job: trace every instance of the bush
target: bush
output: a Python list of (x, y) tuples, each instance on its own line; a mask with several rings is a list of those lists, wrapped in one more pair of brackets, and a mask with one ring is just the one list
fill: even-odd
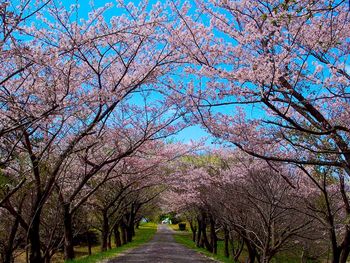
[(178, 226), (180, 231), (185, 231), (186, 229), (186, 223), (179, 223)]

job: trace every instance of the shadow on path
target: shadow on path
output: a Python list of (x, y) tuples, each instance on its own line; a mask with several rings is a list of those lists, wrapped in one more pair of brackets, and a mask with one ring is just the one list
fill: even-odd
[(217, 262), (206, 257), (180, 244), (176, 243), (173, 237), (173, 231), (168, 226), (164, 225), (158, 225), (158, 229), (157, 232), (152, 240), (144, 245), (134, 249), (127, 253), (116, 258), (108, 261), (108, 263), (123, 263), (134, 262), (163, 263), (180, 263), (191, 262), (195, 263), (199, 262), (204, 263), (210, 263)]

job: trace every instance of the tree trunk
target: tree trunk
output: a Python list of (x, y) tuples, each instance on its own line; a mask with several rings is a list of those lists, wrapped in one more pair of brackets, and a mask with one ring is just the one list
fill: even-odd
[(118, 247), (122, 246), (121, 245), (121, 239), (120, 235), (119, 226), (117, 223), (114, 227), (113, 231), (114, 231), (115, 246)]
[(29, 261), (32, 263), (42, 263), (43, 259), (41, 254), (40, 243), (40, 234), (39, 229), (40, 231), (40, 226), (41, 208), (38, 208), (34, 213), (28, 232), (28, 239), (30, 244), (29, 257)]
[(9, 246), (5, 249), (2, 262), (5, 263), (13, 263), (13, 253), (12, 249), (9, 249)]
[(301, 257), (301, 263), (307, 263), (307, 258), (308, 258), (307, 256), (307, 252), (305, 248), (303, 248), (301, 255), (300, 259)]
[(205, 246), (205, 247), (209, 252), (213, 252), (213, 249), (210, 243), (209, 243), (206, 231), (206, 225), (204, 224), (202, 231), (202, 242), (201, 240), (202, 247)]
[(131, 223), (131, 227), (132, 237), (135, 237), (136, 234), (135, 229), (135, 224), (133, 223)]
[(132, 242), (133, 236), (133, 228), (131, 226), (127, 226), (126, 230), (127, 238), (127, 242)]
[(226, 227), (224, 229), (224, 256), (228, 258), (229, 258), (229, 233)]
[(242, 240), (239, 241), (239, 245), (238, 245), (237, 249), (234, 249), (234, 240), (232, 239), (230, 239), (231, 244), (232, 248), (233, 261), (235, 262), (239, 262), (239, 258), (243, 250), (244, 246), (244, 241)]
[(215, 230), (215, 222), (211, 215), (210, 218), (210, 234), (211, 240), (210, 244), (212, 251), (213, 254), (217, 254), (217, 238)]
[(262, 259), (261, 257), (259, 261), (259, 262), (264, 263), (269, 263), (271, 259), (271, 256), (267, 255), (263, 255)]
[(342, 263), (346, 263), (350, 252), (349, 245), (348, 243), (347, 246), (343, 248), (340, 254), (340, 258), (339, 262)]
[(257, 256), (257, 254), (255, 248), (250, 244), (249, 240), (245, 239), (246, 246), (248, 251), (248, 256), (247, 263), (254, 263)]
[(333, 250), (335, 249), (332, 249), (332, 263), (339, 263), (340, 261), (341, 250), (337, 248), (338, 249)]
[(202, 230), (201, 247), (205, 246), (205, 247), (209, 252), (213, 252), (213, 249), (211, 245), (208, 240), (206, 230), (207, 226), (205, 221), (205, 217), (203, 214), (202, 218), (202, 222), (201, 226)]
[(29, 261), (32, 263), (39, 263), (43, 262), (43, 261), (40, 248), (40, 242), (39, 227), (35, 225), (39, 224), (35, 222), (32, 222), (32, 225), (29, 231), (29, 240), (30, 246), (29, 257)]
[(69, 204), (65, 204), (64, 207), (64, 256), (65, 260), (70, 260), (74, 259), (75, 255), (74, 254), (73, 233), (72, 220), (72, 215), (69, 210), (70, 210), (70, 206)]
[[(10, 235), (6, 246), (4, 249), (5, 250), (4, 253), (3, 263), (11, 263), (14, 261), (13, 256), (14, 242), (19, 225), (19, 215), (18, 215), (15, 220), (15, 221), (12, 226), (11, 229)], [(19, 213), (20, 213), (23, 202), (23, 200), (19, 208)]]
[(199, 217), (197, 218), (198, 226), (197, 238), (196, 245), (197, 247), (201, 247), (201, 241), (202, 227), (202, 223)]
[[(231, 246), (231, 250), (232, 256), (234, 259), (236, 255), (235, 243), (234, 245), (234, 238), (233, 240), (232, 236), (230, 236), (229, 242)], [(235, 259), (234, 262), (236, 262)]]
[(322, 190), (325, 200), (327, 216), (327, 220), (329, 225), (329, 231), (331, 244), (332, 254), (332, 263), (339, 263), (340, 261), (341, 249), (338, 245), (337, 241), (337, 237), (335, 229), (334, 216), (331, 207), (329, 199), (328, 193), (326, 190)]
[(112, 235), (112, 233), (109, 233), (108, 236), (108, 241), (107, 245), (108, 249), (112, 249), (111, 239)]
[(197, 230), (195, 225), (194, 225), (192, 220), (189, 221), (189, 222), (192, 233), (192, 239), (194, 243), (196, 240), (196, 232)]
[(91, 255), (92, 253), (92, 246), (91, 242), (90, 233), (91, 232), (87, 231), (86, 234), (88, 249), (88, 255)]
[(1, 257), (3, 263), (11, 263), (13, 262), (12, 251), (13, 250), (9, 251), (8, 248), (5, 248), (4, 254), (2, 255), (2, 259)]
[(121, 226), (121, 235), (122, 243), (123, 245), (127, 244), (127, 240), (126, 235), (127, 237), (126, 232), (126, 227), (124, 222), (122, 222), (120, 226)]
[(266, 245), (264, 250), (261, 256), (261, 253), (260, 255), (259, 262), (263, 263), (267, 263), (270, 262), (270, 261), (272, 257), (275, 253), (268, 248), (266, 247), (269, 245)]
[(50, 255), (50, 252), (47, 252), (44, 256), (44, 262), (46, 263), (50, 263), (51, 261), (51, 259), (53, 255)]
[(134, 218), (135, 218), (133, 213), (131, 212), (126, 215), (127, 221), (126, 229), (127, 235), (127, 242), (132, 242), (133, 236), (135, 235), (134, 222)]
[(102, 227), (101, 239), (102, 237), (101, 247), (101, 251), (106, 251), (108, 247), (108, 241), (109, 227), (109, 223), (108, 218), (107, 211), (102, 211), (102, 216), (103, 220)]

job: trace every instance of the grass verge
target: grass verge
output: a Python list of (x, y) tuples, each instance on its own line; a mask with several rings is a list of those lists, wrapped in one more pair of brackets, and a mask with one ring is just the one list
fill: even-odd
[(156, 232), (158, 226), (154, 223), (147, 223), (140, 226), (139, 229), (136, 229), (136, 234), (132, 242), (117, 248), (114, 248), (110, 250), (93, 254), (90, 256), (86, 256), (74, 259), (75, 260), (70, 261), (66, 261), (66, 263), (94, 263), (107, 259), (112, 258), (125, 251), (139, 246), (147, 242), (153, 237)]
[[(232, 262), (232, 258), (226, 258), (224, 255), (224, 241), (218, 241), (218, 251), (217, 255), (212, 254), (203, 248), (198, 248), (192, 240), (192, 233), (188, 230), (189, 228), (187, 227), (187, 231), (178, 231), (178, 225), (170, 225), (171, 228), (177, 232), (174, 235), (175, 241), (187, 247), (207, 256), (216, 260), (220, 262)], [(271, 260), (271, 263), (277, 263), (281, 262), (286, 263), (300, 263), (300, 252), (298, 255), (297, 251), (293, 251), (294, 253), (283, 252), (279, 254)], [(247, 251), (244, 249), (239, 260), (241, 262), (246, 262), (246, 258), (248, 257)], [(310, 263), (321, 262), (319, 261), (315, 261), (309, 260), (306, 262)]]
[(220, 262), (230, 262), (232, 263), (232, 259), (227, 259), (229, 258), (224, 257), (224, 251), (223, 242), (218, 242), (218, 253), (219, 254), (215, 255), (209, 252), (205, 249), (196, 247), (195, 243), (191, 240), (192, 234), (189, 232), (182, 231), (182, 232), (179, 231), (174, 234), (175, 241), (183, 245), (200, 253), (205, 255), (206, 256), (214, 259)]

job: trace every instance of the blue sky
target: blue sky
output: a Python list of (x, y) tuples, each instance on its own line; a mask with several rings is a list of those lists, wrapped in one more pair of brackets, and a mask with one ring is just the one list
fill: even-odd
[[(186, 143), (190, 142), (192, 140), (197, 141), (203, 138), (208, 138), (207, 143), (208, 146), (212, 145), (213, 138), (202, 128), (198, 125), (192, 126), (185, 129), (180, 132), (172, 139)], [(87, 19), (88, 14), (91, 10), (91, 1), (85, 0), (67, 0), (62, 3), (68, 8), (73, 4), (79, 4), (79, 9), (78, 13), (79, 15), (78, 19), (82, 18)], [(113, 16), (117, 16), (121, 14), (122, 10), (116, 8), (116, 1), (104, 0), (97, 0), (92, 2), (95, 9), (103, 6), (108, 3), (112, 3), (113, 7), (105, 13), (105, 19), (109, 19)], [(157, 2), (156, 0), (152, 0), (148, 2), (151, 9), (152, 4)], [(140, 0), (135, 1), (130, 1), (136, 5), (140, 4)], [(125, 3), (131, 2), (126, 0)]]
[[(198, 140), (204, 137), (208, 137), (207, 143), (208, 147), (214, 139), (202, 128), (198, 125), (195, 126), (189, 127), (179, 133), (175, 138), (175, 140), (180, 141), (187, 143), (191, 140)], [(91, 10), (90, 1), (86, 0), (65, 0), (64, 4), (67, 8), (72, 4), (78, 3), (80, 5), (79, 12), (79, 18), (86, 18), (90, 10)], [(107, 11), (105, 15), (105, 19), (109, 19), (113, 16), (117, 16), (121, 14), (123, 10), (115, 8), (116, 1), (104, 0), (94, 0), (94, 7), (96, 8), (104, 6), (107, 3), (113, 3), (114, 7)], [(243, 107), (247, 115), (247, 118), (252, 119), (258, 118), (261, 119), (265, 118), (265, 112), (259, 108), (259, 106), (247, 105)], [(213, 111), (217, 112), (219, 111), (226, 114), (235, 115), (235, 106), (233, 105), (223, 108), (219, 107)], [(137, 5), (142, 1), (140, 0), (133, 1), (125, 0), (125, 3), (131, 2)], [(158, 0), (149, 0), (149, 8), (151, 8), (152, 4), (156, 3)], [(348, 73), (350, 71), (350, 67), (348, 64), (345, 69)], [(160, 2), (165, 3), (165, 0)]]
[[(214, 138), (198, 125), (196, 125), (187, 128), (181, 131), (174, 139), (178, 141), (181, 141), (186, 143), (192, 140), (198, 141), (202, 138), (207, 138), (207, 144), (208, 146), (212, 145)], [(78, 19), (82, 18), (87, 19), (88, 14), (91, 10), (91, 1), (85, 0), (67, 0), (62, 3), (68, 8), (73, 4), (79, 4), (79, 15)], [(93, 3), (94, 8), (102, 7), (108, 3), (112, 3), (113, 7), (105, 13), (105, 17), (107, 20), (114, 16), (122, 14), (123, 10), (116, 8), (117, 2), (109, 0), (94, 0)], [(251, 118), (262, 117), (260, 111), (253, 107), (253, 105), (247, 105), (243, 107), (246, 109), (247, 117)], [(226, 114), (229, 113), (234, 115), (235, 108), (234, 104), (230, 106), (218, 107), (213, 110), (216, 112), (222, 112)], [(132, 1), (126, 0), (125, 1), (126, 4), (130, 2), (137, 5), (142, 1), (140, 0)], [(157, 3), (157, 0), (150, 0), (148, 5), (151, 10), (153, 4)]]

